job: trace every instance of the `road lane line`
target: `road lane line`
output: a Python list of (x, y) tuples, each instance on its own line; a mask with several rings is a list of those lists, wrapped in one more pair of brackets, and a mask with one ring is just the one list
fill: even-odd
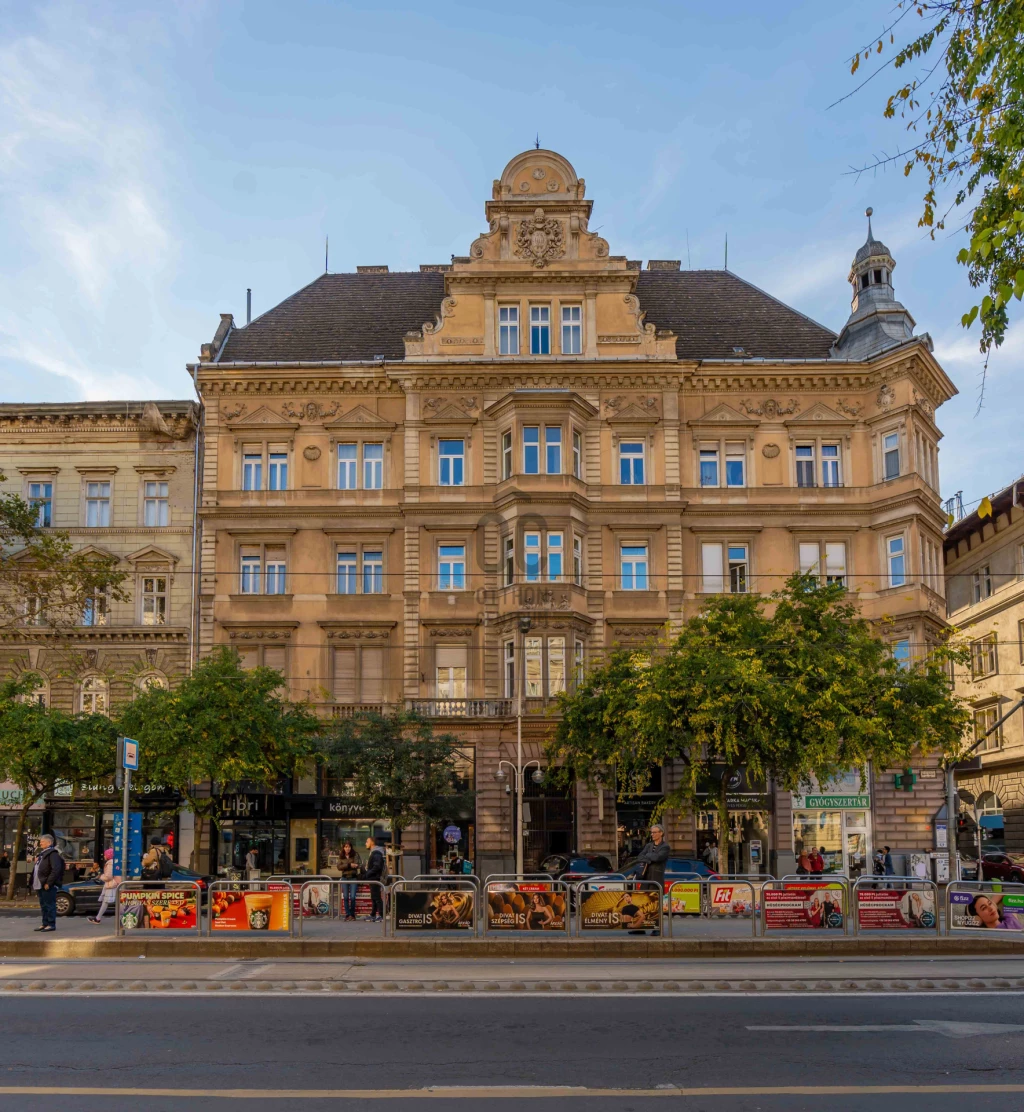
[(982, 1022), (933, 1020), (916, 1020), (908, 1024), (863, 1024), (849, 1025), (833, 1024), (811, 1025), (747, 1025), (747, 1030), (754, 1031), (833, 1033), (890, 1032), (903, 1032), (937, 1034), (952, 1038), (964, 1038), (978, 1036), (996, 1036), (1024, 1031), (1024, 1025)]

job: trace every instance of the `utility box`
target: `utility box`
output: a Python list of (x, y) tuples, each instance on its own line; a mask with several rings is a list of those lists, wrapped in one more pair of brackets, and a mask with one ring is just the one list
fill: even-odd
[(938, 884), (945, 884), (949, 882), (949, 865), (948, 854), (942, 853), (931, 853), (932, 875), (932, 879)]

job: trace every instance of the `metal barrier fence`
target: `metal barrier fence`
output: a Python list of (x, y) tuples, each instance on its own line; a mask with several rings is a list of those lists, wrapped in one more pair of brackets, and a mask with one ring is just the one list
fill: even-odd
[(354, 910), (361, 888), (371, 892), (371, 912), (373, 906), (372, 893), (375, 888), (380, 890), (381, 924), (382, 935), (386, 935), (388, 917), (387, 910), (390, 887), (381, 881), (328, 878), (308, 881), (301, 885), (298, 895), (296, 920), (298, 925), (298, 936), (303, 938), (305, 921), (310, 920), (323, 922), (344, 921), (342, 909), (346, 904), (346, 893), (349, 897)]
[(951, 881), (946, 887), (946, 934), (963, 930), (1000, 930), (1008, 932), (1024, 932), (1024, 884), (998, 881)]
[(482, 934), (514, 932), (556, 932), (569, 937), (571, 913), (568, 883), (554, 879), (548, 874), (516, 874), (506, 877), (494, 873), (485, 880), (481, 904)]
[(576, 882), (572, 887), (576, 912), (576, 936), (580, 937), (584, 932), (613, 930), (643, 933), (652, 928), (660, 936), (664, 934), (663, 884), (657, 881), (637, 880), (623, 878), (609, 882), (607, 877), (597, 876)]
[[(474, 874), (418, 874), (411, 879), (414, 881), (468, 881), (474, 883), (478, 889), (481, 884), (480, 878)], [(409, 878), (399, 878), (395, 880), (404, 880)]]
[(166, 929), (173, 932), (169, 937), (177, 937), (184, 933), (197, 939), (201, 936), (203, 888), (198, 881), (144, 880), (120, 881), (114, 890), (115, 937), (120, 937), (127, 931), (138, 929)]
[(852, 918), (853, 932), (856, 936), (863, 930), (914, 929), (934, 930), (937, 936), (941, 933), (938, 888), (934, 881), (913, 877), (886, 877), (872, 874), (858, 877), (851, 887)]
[(510, 873), (488, 874), (484, 881), (484, 886), (493, 881), (522, 881), (526, 882), (535, 881), (554, 880), (554, 878), (550, 873)]
[[(777, 880), (768, 881), (762, 886), (761, 929), (762, 937), (769, 930), (824, 929), (842, 929), (845, 937), (849, 931), (849, 878), (832, 874), (811, 877), (792, 874)], [(835, 899), (837, 894), (839, 898), (837, 907)]]
[(480, 898), (479, 877), (453, 876), (418, 876), (413, 879), (399, 878), (391, 885), (388, 917), (392, 936), (398, 932), (427, 930), (468, 932), (472, 938), (477, 934)]
[(293, 913), (293, 894), (291, 884), (284, 881), (272, 881), (268, 879), (248, 881), (214, 881), (208, 887), (207, 935), (244, 931), (261, 936), (273, 937), (292, 933)]
[(745, 904), (745, 911), (736, 913), (738, 917), (750, 917), (753, 938), (757, 936), (757, 921), (754, 913), (755, 889), (752, 882), (745, 880), (731, 880), (725, 881), (701, 876), (698, 881), (673, 881), (668, 887), (668, 937), (673, 937), (673, 916), (674, 912), (673, 893), (678, 886), (692, 886), (696, 884), (698, 888), (698, 899), (701, 917), (710, 919), (712, 915), (712, 908), (717, 891), (721, 890), (728, 893), (728, 901), (731, 906), (735, 900), (734, 892), (738, 888), (742, 888), (749, 892), (749, 899)]

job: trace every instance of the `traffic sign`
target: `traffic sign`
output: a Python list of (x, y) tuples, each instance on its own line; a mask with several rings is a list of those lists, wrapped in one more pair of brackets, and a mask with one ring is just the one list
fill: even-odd
[(123, 767), (133, 771), (138, 769), (138, 742), (132, 739), (124, 738), (123, 759)]

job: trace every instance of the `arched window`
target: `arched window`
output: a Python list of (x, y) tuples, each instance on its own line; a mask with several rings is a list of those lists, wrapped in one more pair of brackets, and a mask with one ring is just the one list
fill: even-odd
[(42, 682), (37, 685), (33, 690), (24, 694), (19, 697), (20, 702), (28, 704), (37, 704), (43, 707), (49, 706), (50, 699), (49, 684), (48, 680), (42, 676)]
[(980, 815), (995, 815), (1002, 816), (1003, 812), (1001, 800), (992, 791), (987, 791), (980, 794), (978, 798), (977, 808)]
[(157, 689), (167, 689), (169, 686), (167, 678), (161, 673), (153, 671), (154, 672), (148, 672), (138, 677), (135, 684), (136, 690), (139, 694), (143, 694), (150, 690)]
[(107, 714), (109, 707), (109, 684), (103, 677), (94, 675), (82, 680), (79, 692), (79, 710), (84, 713), (92, 713)]

